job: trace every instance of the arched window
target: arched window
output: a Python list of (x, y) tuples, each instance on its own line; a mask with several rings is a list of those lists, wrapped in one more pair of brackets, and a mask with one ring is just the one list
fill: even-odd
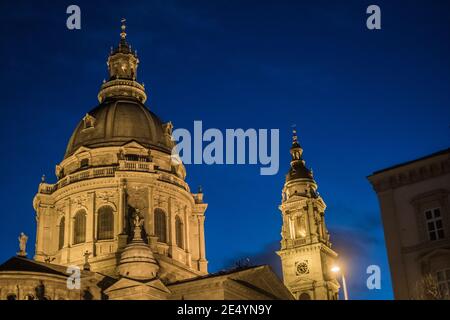
[(81, 210), (76, 213), (74, 220), (74, 241), (73, 239), (74, 244), (77, 244), (85, 242), (86, 228), (86, 214), (85, 210)]
[(178, 216), (176, 216), (175, 222), (176, 240), (176, 244), (179, 248), (183, 248), (183, 223), (180, 217)]
[(59, 250), (63, 248), (64, 246), (65, 228), (65, 217), (63, 217), (60, 219), (59, 228), (59, 237), (58, 248)]
[(157, 208), (154, 212), (155, 233), (155, 234), (158, 238), (158, 241), (161, 242), (166, 243), (167, 241), (166, 226), (166, 216), (165, 212), (161, 209)]
[(113, 209), (109, 206), (104, 206), (99, 209), (98, 214), (98, 226), (97, 239), (100, 240), (113, 239), (114, 237), (114, 218)]
[(311, 298), (309, 294), (305, 292), (303, 293), (301, 293), (299, 297), (299, 300), (311, 300)]

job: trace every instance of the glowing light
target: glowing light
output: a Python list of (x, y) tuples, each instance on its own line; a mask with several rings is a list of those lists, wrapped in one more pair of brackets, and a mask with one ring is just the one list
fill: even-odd
[(340, 267), (338, 266), (333, 266), (331, 269), (332, 272), (336, 273), (340, 272)]

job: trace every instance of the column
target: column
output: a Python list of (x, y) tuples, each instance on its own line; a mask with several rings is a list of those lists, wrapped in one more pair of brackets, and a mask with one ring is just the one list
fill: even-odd
[(65, 248), (69, 246), (70, 244), (69, 245), (70, 236), (69, 238), (70, 230), (70, 198), (69, 198), (65, 200), (65, 210), (64, 214), (65, 220), (64, 242), (64, 244), (63, 248)]
[(206, 273), (207, 271), (207, 263), (205, 255), (205, 245), (204, 228), (204, 224), (205, 216), (204, 215), (200, 215), (198, 216), (199, 238), (199, 270)]
[(313, 205), (311, 200), (308, 200), (307, 206), (308, 208), (308, 215), (310, 231), (310, 234), (313, 238), (313, 236), (317, 236), (317, 229), (314, 217)]
[(123, 222), (124, 218), (124, 186), (122, 180), (120, 180), (118, 189), (119, 193), (118, 206), (117, 218), (118, 234), (122, 234), (124, 231), (124, 226)]
[(43, 216), (43, 212), (42, 208), (40, 204), (38, 204), (36, 212), (37, 233), (36, 238), (36, 255), (42, 255), (43, 253), (43, 225), (44, 221)]
[(175, 232), (175, 226), (174, 219), (175, 221), (175, 216), (173, 213), (173, 199), (169, 196), (168, 203), (168, 228), (169, 232), (168, 234), (169, 238), (168, 245), (169, 243), (169, 248), (170, 256), (173, 257), (174, 249), (176, 245)]
[(64, 214), (65, 222), (64, 239), (64, 243), (63, 248), (61, 254), (61, 261), (62, 263), (66, 263), (68, 262), (68, 258), (70, 243), (71, 226), (70, 219), (71, 221), (70, 212), (70, 198), (69, 198), (65, 200), (65, 210)]
[(87, 195), (87, 214), (86, 237), (86, 243), (88, 243), (92, 242), (95, 238), (95, 233), (94, 235), (95, 229), (95, 192), (89, 192)]
[(190, 268), (192, 265), (192, 260), (190, 248), (190, 229), (189, 222), (190, 212), (185, 205), (184, 210), (184, 224), (185, 228), (184, 233), (184, 243), (186, 255), (186, 263)]
[(148, 224), (148, 230), (147, 228), (148, 233), (150, 236), (154, 236), (155, 235), (154, 222), (154, 202), (153, 200), (154, 188), (152, 187), (149, 188), (148, 197), (148, 215), (149, 219)]
[(119, 182), (119, 200), (117, 217), (118, 231), (118, 249), (121, 249), (125, 247), (127, 243), (128, 236), (125, 229), (126, 223), (125, 225), (126, 207), (127, 203), (126, 202), (126, 189), (127, 187), (126, 182), (124, 179), (120, 179)]

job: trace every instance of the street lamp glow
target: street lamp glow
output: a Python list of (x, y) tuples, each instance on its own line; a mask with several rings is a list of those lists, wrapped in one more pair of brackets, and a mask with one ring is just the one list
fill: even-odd
[(340, 272), (340, 267), (338, 266), (333, 266), (331, 269), (331, 270), (333, 273), (337, 273)]
[(330, 270), (334, 273), (340, 273), (342, 278), (342, 284), (344, 295), (344, 299), (347, 300), (348, 300), (348, 295), (346, 283), (344, 272), (343, 273), (338, 265), (334, 265)]

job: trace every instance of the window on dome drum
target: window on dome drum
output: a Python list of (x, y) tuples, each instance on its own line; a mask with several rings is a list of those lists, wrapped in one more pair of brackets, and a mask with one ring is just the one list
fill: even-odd
[(102, 206), (98, 211), (98, 233), (97, 238), (98, 240), (102, 240), (113, 239), (114, 237), (114, 218), (113, 209), (109, 206)]
[(89, 115), (90, 114), (85, 114), (87, 115), (83, 118), (84, 125), (84, 129), (94, 128), (94, 124), (95, 118)]
[(445, 296), (450, 297), (450, 269), (445, 269), (447, 270), (442, 270), (437, 272), (436, 274), (438, 286), (439, 287), (439, 291), (445, 298)]
[(183, 249), (183, 223), (180, 217), (178, 215), (175, 220), (176, 239), (176, 244), (179, 248)]
[(85, 123), (85, 129), (87, 129), (93, 127), (93, 123), (91, 119), (86, 119), (84, 125)]
[(149, 162), (149, 158), (146, 156), (139, 155), (133, 154), (127, 154), (124, 156), (125, 160), (130, 161), (148, 162)]
[(444, 234), (443, 221), (441, 213), (440, 208), (425, 211), (425, 215), (427, 231), (429, 238), (429, 240), (433, 241), (442, 239), (446, 236)]
[(155, 234), (158, 238), (159, 243), (160, 242), (167, 243), (166, 219), (166, 213), (161, 209), (157, 208), (154, 212), (155, 233)]
[(58, 250), (62, 249), (64, 246), (65, 228), (65, 217), (63, 217), (60, 219), (59, 228), (59, 237), (58, 246)]
[(74, 244), (77, 244), (85, 242), (86, 228), (86, 212), (83, 210), (81, 210), (76, 213), (74, 220), (74, 241), (73, 239)]
[(87, 168), (89, 165), (89, 159), (82, 159), (80, 163), (80, 168)]

